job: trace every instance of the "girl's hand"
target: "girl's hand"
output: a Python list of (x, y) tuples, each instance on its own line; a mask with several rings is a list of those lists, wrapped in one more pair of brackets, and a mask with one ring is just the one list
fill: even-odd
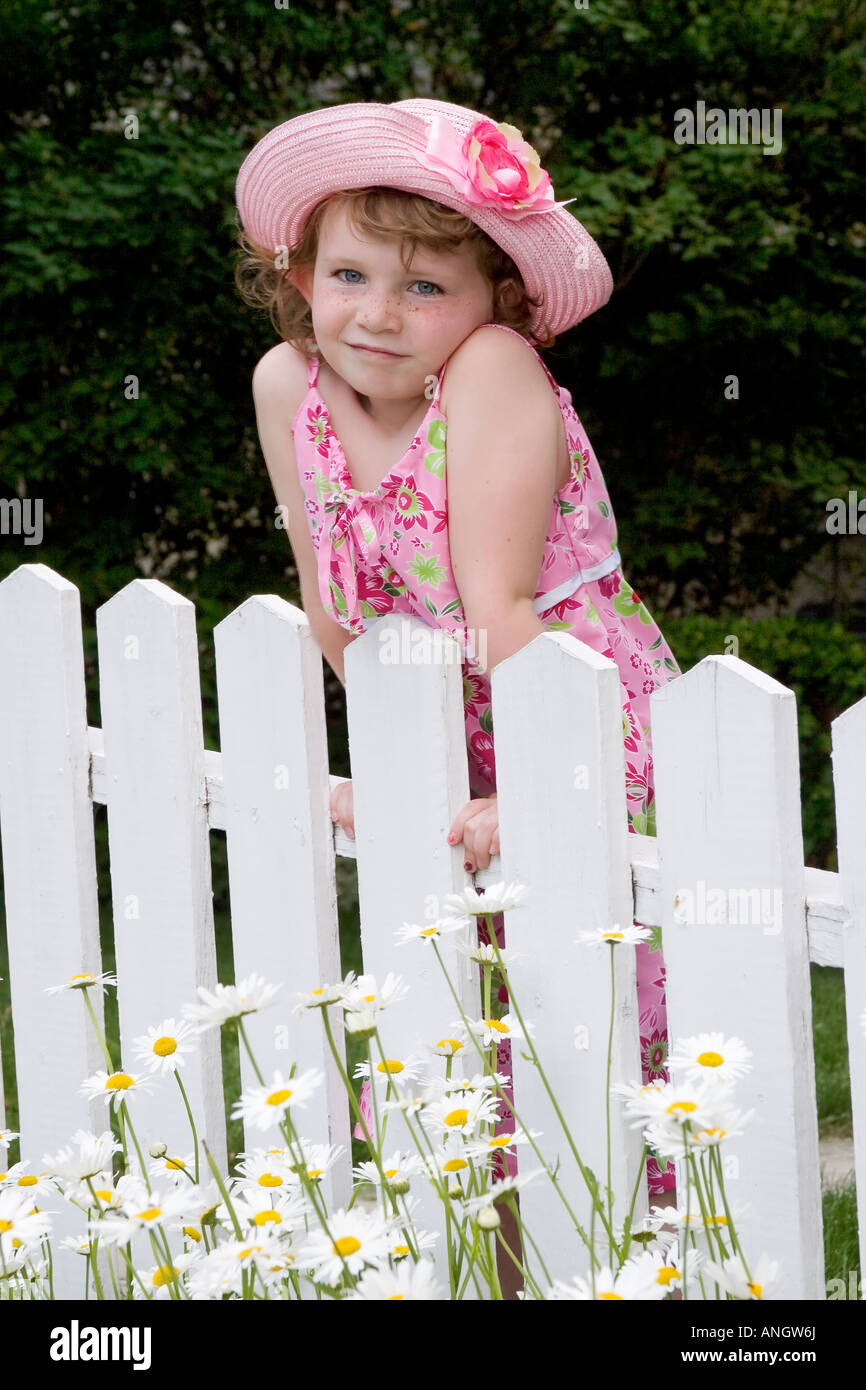
[(330, 797), (330, 811), (332, 821), (339, 823), (349, 839), (355, 839), (352, 781), (348, 780), (341, 783), (332, 790)]
[(462, 808), (452, 823), (448, 838), (450, 844), (464, 843), (464, 867), (468, 873), (489, 867), (491, 855), (500, 853), (497, 797), (494, 793), (487, 797), (473, 799)]

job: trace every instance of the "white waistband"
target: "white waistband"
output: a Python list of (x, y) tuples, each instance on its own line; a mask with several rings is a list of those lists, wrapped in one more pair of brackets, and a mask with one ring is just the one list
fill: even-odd
[(536, 614), (546, 611), (569, 596), (584, 583), (603, 577), (617, 569), (622, 563), (618, 549), (614, 549), (604, 560), (584, 569), (579, 569), (548, 593), (541, 595), (532, 601)]

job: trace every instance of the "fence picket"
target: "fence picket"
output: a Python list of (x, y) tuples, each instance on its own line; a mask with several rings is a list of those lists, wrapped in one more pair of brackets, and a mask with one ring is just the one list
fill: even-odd
[[(105, 756), (109, 771), (108, 822), (122, 1061), (135, 1072), (131, 1041), (167, 1017), (179, 1019), (183, 1004), (196, 999), (196, 985), (214, 986), (216, 971), (197, 638), (193, 604), (160, 581), (136, 579), (96, 611)], [(225, 1122), (218, 1028), (202, 1033), (197, 1051), (188, 1057), (182, 1073), (195, 1116), (204, 1118), (204, 1137), (217, 1164), (225, 1165)], [(150, 1093), (137, 1096), (129, 1108), (144, 1149), (157, 1139), (183, 1154), (193, 1149), (189, 1126), (178, 1087), (166, 1077)]]
[[(377, 619), (345, 651), (348, 729), (352, 774), (362, 947), (365, 972), (374, 973), (379, 988), (389, 970), (402, 975), (412, 990), (408, 997), (385, 1010), (380, 1026), (396, 1061), (451, 1034), (457, 1011), (430, 944), (419, 941), (396, 947), (394, 933), (404, 922), (412, 924), (440, 915), (446, 894), (461, 891), (467, 881), (460, 846), (449, 848), (446, 837), (451, 820), (469, 798), (460, 663), (447, 660), (449, 644), (458, 650), (450, 637), (440, 644), (420, 620), (403, 615)], [(469, 931), (446, 935), (438, 944), (467, 1015), (480, 1017), (480, 993), (477, 969), (456, 950), (457, 939), (469, 940)], [(443, 1209), (433, 1193), (417, 1181), (412, 1185), (420, 1200), (420, 1227), (441, 1233), (434, 1255), (443, 1278), (447, 1279)], [(395, 1146), (413, 1150), (397, 1113), (387, 1124)], [(414, 649), (422, 660), (388, 659)], [(470, 1056), (465, 1063), (468, 1074), (479, 1070)]]
[[(38, 1171), (44, 1154), (55, 1152), (77, 1128), (109, 1128), (103, 1102), (88, 1103), (78, 1092), (82, 1081), (104, 1063), (79, 991), (46, 998), (44, 990), (83, 972), (100, 973), (101, 963), (93, 820), (88, 788), (89, 762), (80, 603), (77, 587), (41, 563), (21, 566), (0, 583), (0, 812), (21, 1153)], [(59, 1244), (79, 1229), (73, 1209), (58, 1214), (56, 1288), (64, 1298), (81, 1294), (79, 1258)], [(102, 1019), (102, 990), (94, 987), (89, 995), (98, 1019)]]
[[(326, 1083), (294, 1118), (300, 1132), (311, 1139), (343, 1146), (344, 1154), (324, 1186), (339, 1206), (348, 1201), (351, 1179), (348, 1101), (327, 1044), (318, 1012), (295, 1014), (296, 993), (341, 979), (332, 825), (329, 809), (329, 782), (322, 658), (303, 612), (279, 597), (263, 596), (249, 599), (214, 629), (235, 974), (238, 980), (253, 972), (284, 985), (271, 1008), (247, 1018), (245, 1028), (265, 1078), (278, 1068), (286, 1076), (290, 1064), (325, 1071)], [(246, 1130), (247, 1149), (267, 1143), (260, 1131)], [(242, 1075), (245, 1085), (255, 1081), (242, 1048)], [(343, 1052), (343, 1028), (336, 1028), (336, 1042)]]
[(756, 1111), (754, 1123), (725, 1147), (732, 1200), (752, 1206), (740, 1222), (744, 1246), (755, 1257), (763, 1250), (782, 1263), (779, 1297), (816, 1299), (824, 1296), (820, 1180), (799, 792), (799, 769), (795, 696), (785, 686), (733, 656), (711, 656), (651, 696), (661, 882), (663, 947), (667, 970), (668, 1021), (671, 1039), (715, 1031), (740, 1037), (753, 1052), (753, 1069), (737, 1086), (739, 1105)]
[[(522, 954), (509, 970), (521, 1015), (534, 1028), (537, 1050), (583, 1164), (606, 1184), (606, 1090), (612, 947), (576, 945), (581, 931), (632, 922), (620, 687), (616, 665), (569, 634), (551, 633), (541, 636), (492, 670), (502, 878), (528, 886), (526, 903), (505, 914), (506, 945)], [(558, 1183), (587, 1232), (591, 1207), (588, 1191), (537, 1071), (520, 1041), (512, 1046), (517, 1110), (526, 1128), (543, 1130), (542, 1150), (550, 1163), (562, 1160)], [(521, 1212), (535, 1241), (544, 1250), (551, 1277), (566, 1279), (589, 1270), (576, 1238), (566, 1238), (570, 1218), (550, 1184), (538, 1180), (521, 1193)], [(613, 947), (616, 1001), (610, 1082), (640, 1080), (634, 949)], [(611, 1101), (612, 1184), (616, 1199), (614, 1222), (625, 1218), (642, 1146), (638, 1133), (624, 1123), (622, 1104)], [(539, 1167), (527, 1145), (518, 1149), (521, 1172)], [(602, 1263), (606, 1241), (601, 1227), (597, 1232)], [(636, 1217), (647, 1208), (639, 1199)]]

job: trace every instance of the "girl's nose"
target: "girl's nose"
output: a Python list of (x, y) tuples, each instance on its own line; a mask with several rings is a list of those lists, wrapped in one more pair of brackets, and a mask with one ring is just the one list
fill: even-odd
[(372, 294), (365, 297), (363, 304), (356, 313), (356, 320), (359, 326), (373, 332), (396, 328), (399, 323), (399, 311), (395, 300), (393, 296), (381, 294)]

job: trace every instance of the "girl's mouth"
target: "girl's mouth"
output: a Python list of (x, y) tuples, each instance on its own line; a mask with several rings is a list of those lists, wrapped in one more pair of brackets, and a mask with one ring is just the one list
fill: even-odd
[(352, 344), (348, 345), (356, 350), (375, 355), (396, 358), (403, 355), (380, 349), (368, 347), (364, 345)]

